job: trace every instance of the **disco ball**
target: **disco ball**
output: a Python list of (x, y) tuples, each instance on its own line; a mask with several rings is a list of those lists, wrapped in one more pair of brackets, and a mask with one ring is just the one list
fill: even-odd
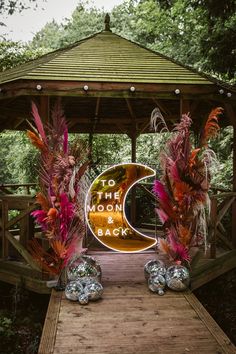
[(147, 281), (151, 275), (152, 276), (156, 274), (161, 274), (159, 275), (165, 276), (166, 270), (165, 266), (163, 262), (159, 260), (151, 260), (147, 262), (144, 267), (144, 274)]
[(166, 283), (169, 288), (176, 291), (182, 291), (187, 289), (190, 283), (190, 277), (189, 272), (187, 268), (181, 265), (173, 265), (168, 268), (166, 272)]

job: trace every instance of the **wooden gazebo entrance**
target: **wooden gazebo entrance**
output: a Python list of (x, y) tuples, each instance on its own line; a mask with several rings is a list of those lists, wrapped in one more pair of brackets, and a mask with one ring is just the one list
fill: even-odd
[[(221, 121), (222, 125), (232, 124), (234, 128), (234, 151), (236, 151), (236, 91), (230, 86), (185, 67), (162, 55), (142, 47), (111, 32), (107, 17), (105, 30), (81, 41), (4, 72), (0, 76), (0, 130), (9, 129), (24, 130), (28, 128), (26, 120), (31, 120), (31, 100), (37, 103), (42, 118), (47, 122), (50, 118), (50, 111), (56, 100), (60, 97), (71, 132), (95, 134), (112, 133), (124, 133), (130, 138), (132, 145), (132, 161), (136, 161), (136, 140), (139, 134), (150, 132), (149, 123), (152, 110), (158, 106), (167, 123), (172, 124), (177, 121), (182, 113), (191, 112), (194, 130), (199, 131), (207, 114), (213, 107), (222, 106), (225, 110)], [(29, 215), (34, 206), (32, 196), (19, 196), (2, 194), (2, 257), (0, 279), (14, 284), (21, 281), (22, 276), (27, 287), (38, 292), (49, 292), (41, 271), (26, 250), (27, 239), (34, 231)], [(236, 247), (236, 154), (234, 154), (234, 191), (224, 195), (225, 201), (220, 204), (218, 211), (215, 198), (212, 218), (213, 222), (212, 255), (215, 255), (215, 238), (218, 233), (230, 251)], [(232, 205), (233, 209), (232, 216), (232, 236), (227, 237), (220, 228), (222, 215)], [(16, 248), (28, 265), (7, 261), (9, 241)], [(224, 257), (224, 268), (216, 272), (212, 267), (210, 279), (235, 266), (233, 258), (235, 255), (233, 250), (230, 256)], [(8, 212), (11, 208), (20, 210), (20, 215), (9, 221)], [(20, 223), (20, 231), (18, 236), (11, 229), (16, 223)], [(198, 286), (205, 282), (198, 281)], [(210, 280), (208, 275), (204, 281)]]

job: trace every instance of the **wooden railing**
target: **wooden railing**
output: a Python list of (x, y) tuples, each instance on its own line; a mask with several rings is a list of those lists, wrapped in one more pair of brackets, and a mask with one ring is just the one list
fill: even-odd
[[(226, 192), (224, 193), (218, 193), (211, 196), (211, 211), (209, 227), (209, 239), (211, 247), (211, 257), (214, 258), (216, 257), (216, 246), (219, 239), (223, 245), (228, 249), (233, 249), (233, 243), (231, 239), (231, 232), (224, 227), (223, 219), (230, 210), (233, 204), (236, 200), (236, 192)], [(232, 218), (236, 216), (232, 214), (228, 221), (231, 224), (232, 224)], [(232, 225), (229, 226), (231, 230)]]
[[(36, 207), (34, 197), (30, 195), (20, 195), (6, 194), (0, 196), (0, 238), (2, 246), (1, 252), (2, 254), (2, 259), (7, 259), (14, 258), (14, 252), (18, 251), (18, 256), (20, 255), (31, 268), (39, 270), (39, 267), (27, 250), (27, 245), (29, 240), (36, 236), (40, 237), (40, 233), (34, 234), (38, 231), (35, 227), (33, 219), (30, 214)], [(223, 219), (233, 204), (236, 200), (236, 192), (226, 192), (212, 195), (211, 200), (211, 212), (209, 228), (209, 239), (212, 259), (216, 256), (216, 246), (219, 241), (227, 249), (233, 249), (233, 246), (231, 238), (231, 232), (227, 230), (223, 222)], [(149, 184), (142, 183), (137, 186), (146, 192), (151, 199), (155, 200), (155, 196), (153, 195)], [(13, 210), (16, 216), (12, 216)], [(231, 224), (231, 218), (227, 222)]]
[[(2, 252), (2, 259), (6, 259), (15, 258), (20, 255), (33, 269), (39, 270), (39, 266), (35, 262), (31, 255), (27, 250), (27, 244), (30, 239), (34, 236), (34, 222), (30, 214), (35, 208), (35, 201), (33, 196), (27, 195), (9, 195), (0, 195), (1, 205), (0, 209), (1, 215), (0, 226), (1, 230)], [(13, 212), (18, 214), (16, 216), (10, 217)], [(14, 254), (17, 250), (18, 255)]]

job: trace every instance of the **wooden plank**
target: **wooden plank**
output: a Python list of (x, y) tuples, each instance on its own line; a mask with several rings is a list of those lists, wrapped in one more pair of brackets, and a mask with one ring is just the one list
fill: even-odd
[(45, 321), (38, 353), (39, 354), (52, 354), (54, 350), (54, 345), (56, 337), (57, 328), (61, 302), (62, 292), (57, 292), (54, 290), (52, 290)]
[(194, 290), (214, 279), (236, 267), (236, 250), (232, 250), (232, 251), (227, 252), (223, 255), (213, 260), (206, 260), (206, 262), (205, 263), (198, 266), (192, 270), (191, 275), (191, 289)]
[(211, 200), (211, 207), (210, 224), (210, 228), (209, 232), (210, 240), (210, 250), (211, 258), (215, 258), (216, 256), (216, 239), (217, 221), (217, 199), (214, 197), (212, 197)]
[(185, 297), (189, 303), (194, 309), (197, 314), (201, 320), (205, 324), (207, 328), (215, 338), (224, 352), (224, 353), (231, 354), (235, 354), (236, 352), (236, 348), (234, 345), (219, 326), (216, 323), (204, 307), (198, 300), (195, 296), (195, 295), (190, 293), (185, 295)]
[(21, 212), (20, 213), (20, 214), (13, 218), (9, 221), (8, 222), (6, 225), (6, 229), (8, 229), (19, 221), (26, 217), (30, 213), (36, 208), (36, 206), (34, 203), (33, 205), (29, 205), (26, 210), (25, 210)]
[(223, 332), (214, 321), (193, 295), (189, 293), (180, 293), (169, 291), (162, 297), (150, 292), (144, 279), (143, 266), (146, 261), (155, 257), (155, 253), (150, 251), (137, 254), (120, 254), (113, 252), (101, 252), (93, 253), (100, 262), (103, 273), (104, 294), (101, 300), (82, 306), (77, 303), (66, 300), (64, 296), (53, 292), (40, 345), (39, 354), (76, 354), (80, 353), (93, 354), (172, 354), (183, 354), (188, 352), (206, 354), (225, 353), (232, 354), (235, 348)]
[(124, 353), (139, 354), (170, 353), (181, 354), (186, 352), (210, 354), (222, 352), (219, 344), (196, 314), (192, 307), (186, 300), (183, 294), (168, 292), (165, 296), (161, 297), (149, 292), (145, 283), (115, 283), (107, 282), (105, 286), (104, 295), (101, 301), (84, 306), (68, 301), (63, 297), (61, 303), (61, 308), (59, 316), (55, 343), (54, 354), (79, 353), (119, 354)]

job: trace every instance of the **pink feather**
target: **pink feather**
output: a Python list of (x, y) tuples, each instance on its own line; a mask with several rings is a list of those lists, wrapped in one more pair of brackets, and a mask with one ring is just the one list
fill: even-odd
[(32, 101), (32, 114), (34, 118), (37, 129), (41, 137), (45, 144), (46, 142), (47, 144), (47, 139), (43, 126), (41, 119), (38, 112), (37, 106)]
[(177, 242), (173, 248), (173, 250), (176, 254), (176, 258), (177, 258), (181, 261), (185, 261), (189, 262), (190, 260), (190, 256), (187, 248), (181, 244), (177, 244)]
[(46, 212), (43, 210), (36, 210), (31, 213), (31, 215), (35, 218), (37, 223), (42, 227), (43, 231), (46, 231), (47, 229), (47, 212)]
[(161, 209), (156, 208), (155, 210), (158, 215), (159, 218), (162, 224), (164, 224), (169, 218), (167, 214)]
[(154, 184), (153, 191), (156, 195), (160, 201), (161, 202), (165, 202), (169, 201), (169, 196), (165, 189), (164, 185), (159, 181), (157, 180), (155, 180)]
[(68, 196), (64, 193), (63, 192), (60, 196), (60, 210), (59, 214), (60, 220), (60, 238), (63, 242), (64, 241), (69, 237), (68, 233), (71, 223), (72, 220), (74, 216), (74, 205), (73, 203), (69, 201)]

